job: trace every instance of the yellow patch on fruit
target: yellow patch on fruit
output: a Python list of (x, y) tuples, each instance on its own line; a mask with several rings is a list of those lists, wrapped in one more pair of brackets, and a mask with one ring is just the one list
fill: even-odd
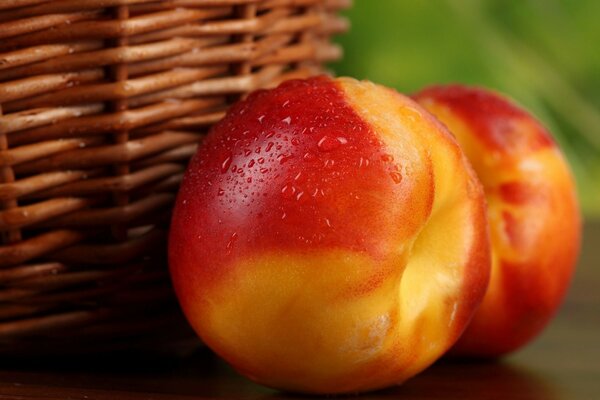
[[(286, 387), (303, 391), (343, 390), (344, 385), (341, 381), (330, 387), (335, 377), (355, 375), (346, 386), (355, 385), (365, 367), (399, 344), (397, 336), (398, 322), (399, 277), (402, 273), (405, 255), (400, 252), (392, 259), (378, 263), (362, 254), (341, 250), (330, 250), (307, 254), (290, 252), (255, 255), (234, 264), (226, 284), (205, 295), (215, 302), (214, 307), (209, 306), (202, 312), (203, 324), (211, 327), (211, 332), (218, 332), (220, 337), (204, 337), (208, 342), (217, 344), (214, 350), (227, 349), (227, 354), (243, 354), (243, 360), (236, 359), (237, 367), (250, 372), (260, 380), (276, 387)], [(311, 382), (312, 386), (300, 387), (286, 379), (302, 374), (298, 382)], [(411, 346), (410, 340), (403, 345)]]

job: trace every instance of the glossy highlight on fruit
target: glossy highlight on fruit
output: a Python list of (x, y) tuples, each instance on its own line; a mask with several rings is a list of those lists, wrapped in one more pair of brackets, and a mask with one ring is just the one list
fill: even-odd
[(347, 393), (377, 389), (403, 382), (431, 364), (456, 342), (484, 295), (489, 276), (490, 254), (483, 190), (455, 140), (440, 123), (409, 98), (381, 86), (346, 78), (319, 77), (286, 82), (274, 90), (256, 92), (232, 107), (223, 120), (214, 126), (188, 167), (175, 205), (169, 242), (169, 263), (174, 286), (187, 319), (206, 344), (244, 375), (257, 382), (279, 389), (312, 393)]
[(549, 322), (559, 307), (571, 280), (580, 246), (581, 224), (574, 183), (566, 161), (550, 135), (534, 117), (502, 96), (488, 90), (457, 85), (429, 87), (414, 96), (417, 101), (440, 119), (456, 137), (483, 184), (489, 207), (488, 213), (491, 230), (492, 250), (492, 274), (489, 288), (482, 305), (465, 333), (453, 350), (455, 354), (484, 357), (496, 357), (516, 350), (534, 339)]

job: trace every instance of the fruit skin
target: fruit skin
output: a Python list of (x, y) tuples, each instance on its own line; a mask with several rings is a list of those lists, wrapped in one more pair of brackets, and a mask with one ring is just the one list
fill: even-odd
[(215, 125), (189, 165), (176, 202), (169, 239), (169, 262), (174, 287), (188, 320), (205, 343), (248, 378), (275, 388), (310, 393), (346, 393), (377, 389), (400, 383), (426, 368), (456, 342), (483, 296), (489, 279), (490, 255), (483, 191), (454, 138), (435, 119), (407, 97), (368, 82), (322, 77), (285, 83), (273, 90), (256, 92), (232, 107), (223, 120)]
[(419, 103), (439, 118), (457, 138), (483, 184), (489, 207), (488, 215), (490, 224), (492, 244), (492, 274), (489, 288), (482, 304), (466, 331), (453, 350), (453, 354), (482, 357), (497, 357), (518, 349), (536, 337), (549, 322), (559, 307), (569, 285), (580, 249), (581, 233), (581, 219), (573, 180), (567, 164), (551, 136), (533, 116), (504, 97), (488, 90), (457, 85), (428, 87), (414, 96)]

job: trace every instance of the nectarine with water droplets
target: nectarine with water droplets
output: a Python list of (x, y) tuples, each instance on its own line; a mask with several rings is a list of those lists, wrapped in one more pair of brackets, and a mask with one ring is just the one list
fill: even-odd
[(232, 107), (222, 121), (214, 126), (188, 167), (176, 202), (169, 239), (169, 261), (174, 287), (188, 320), (205, 343), (240, 372), (255, 381), (275, 388), (307, 393), (347, 393), (378, 389), (402, 382), (426, 368), (456, 342), (483, 297), (489, 278), (490, 254), (483, 190), (456, 141), (439, 122), (412, 100), (396, 92), (368, 82), (320, 77), (287, 82), (275, 89), (256, 92)]

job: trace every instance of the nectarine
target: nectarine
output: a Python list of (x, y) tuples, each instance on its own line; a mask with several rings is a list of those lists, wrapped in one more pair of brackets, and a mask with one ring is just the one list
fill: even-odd
[(188, 320), (206, 344), (248, 378), (275, 388), (314, 393), (342, 393), (376, 389), (402, 382), (427, 367), (456, 342), (483, 297), (489, 277), (490, 255), (483, 190), (455, 140), (439, 122), (412, 100), (389, 89), (366, 82), (322, 77), (286, 82), (274, 90), (256, 92), (232, 107), (223, 120), (215, 125), (189, 165), (176, 202), (169, 239), (169, 259), (174, 287)]
[(456, 85), (429, 87), (415, 96), (418, 102), (439, 118), (454, 133), (482, 182), (488, 200), (492, 247), (492, 272), (490, 286), (481, 307), (454, 350), (457, 354), (485, 357), (495, 357), (516, 350), (537, 336), (557, 310), (566, 292), (573, 272), (580, 245), (580, 216), (573, 181), (567, 164), (550, 135), (533, 116), (500, 95), (487, 90)]

